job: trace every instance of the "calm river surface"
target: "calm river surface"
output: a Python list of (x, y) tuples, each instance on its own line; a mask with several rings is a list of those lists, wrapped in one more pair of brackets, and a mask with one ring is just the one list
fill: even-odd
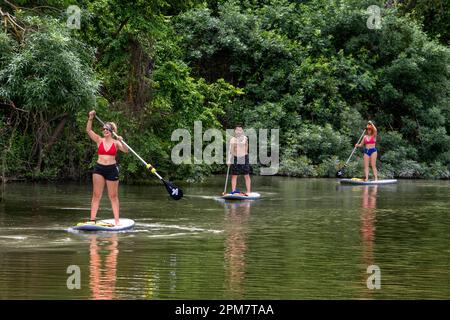
[[(68, 233), (68, 227), (89, 216), (91, 184), (7, 184), (0, 206), (0, 299), (331, 299), (401, 299), (424, 298), (450, 299), (450, 181), (400, 181), (398, 185), (343, 187), (334, 179), (302, 179), (275, 177), (253, 177), (254, 191), (262, 193), (262, 198), (256, 201), (222, 202), (217, 198), (223, 189), (224, 177), (213, 177), (203, 184), (184, 186), (185, 199), (177, 202), (168, 199), (163, 186), (120, 186), (121, 217), (135, 219), (135, 230), (121, 233)], [(379, 266), (381, 275), (381, 289), (373, 290), (367, 288), (367, 268), (372, 265)], [(71, 265), (80, 266), (81, 289), (67, 289), (67, 268)], [(99, 214), (100, 218), (112, 218), (109, 202), (105, 193)]]

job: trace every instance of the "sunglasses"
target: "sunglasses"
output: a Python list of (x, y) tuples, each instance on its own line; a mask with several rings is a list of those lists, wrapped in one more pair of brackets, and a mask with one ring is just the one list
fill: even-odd
[(103, 126), (102, 131), (107, 131), (111, 132), (112, 130), (108, 128), (104, 128)]

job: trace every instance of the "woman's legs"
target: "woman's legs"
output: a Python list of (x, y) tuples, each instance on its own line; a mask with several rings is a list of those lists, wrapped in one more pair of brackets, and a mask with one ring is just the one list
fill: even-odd
[(93, 174), (93, 192), (91, 204), (91, 215), (90, 220), (95, 220), (99, 206), (100, 201), (102, 197), (105, 181), (104, 177), (98, 174)]
[(119, 181), (111, 181), (107, 180), (106, 183), (107, 186), (109, 199), (110, 199), (116, 225), (119, 225), (119, 206), (118, 189)]
[(372, 169), (375, 181), (378, 180), (377, 169), (376, 164), (377, 156), (377, 152), (375, 152), (371, 154), (370, 160)]
[(370, 158), (365, 152), (364, 155), (364, 169), (365, 177), (365, 181), (368, 181), (369, 175), (369, 162)]

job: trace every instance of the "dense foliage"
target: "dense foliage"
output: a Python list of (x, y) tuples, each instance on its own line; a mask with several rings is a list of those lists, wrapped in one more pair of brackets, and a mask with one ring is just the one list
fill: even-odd
[[(101, 118), (118, 122), (120, 133), (141, 155), (165, 174), (175, 178), (192, 180), (225, 169), (217, 165), (174, 165), (170, 159), (173, 129), (184, 128), (193, 131), (194, 121), (201, 120), (204, 128), (230, 129), (237, 121), (254, 128), (280, 128), (280, 174), (303, 177), (332, 177), (350, 153), (367, 119), (373, 120), (379, 129), (379, 166), (383, 177), (426, 178), (450, 178), (450, 56), (448, 28), (450, 3), (443, 1), (430, 8), (421, 1), (356, 1), (221, 0), (199, 1), (166, 0), (125, 2), (117, 0), (78, 0), (81, 11), (81, 30), (66, 28), (68, 1), (34, 1), (20, 0), (0, 6), (3, 20), (0, 36), (0, 164), (2, 177), (23, 177), (35, 179), (82, 179), (88, 177), (90, 168), (95, 161), (95, 148), (84, 133), (87, 112), (95, 107)], [(120, 156), (122, 178), (127, 181), (141, 180), (147, 175), (133, 156)], [(375, 3), (381, 8), (381, 28), (369, 28), (367, 23), (371, 15), (367, 8)], [(361, 161), (359, 152), (349, 165), (348, 176), (361, 175)]]

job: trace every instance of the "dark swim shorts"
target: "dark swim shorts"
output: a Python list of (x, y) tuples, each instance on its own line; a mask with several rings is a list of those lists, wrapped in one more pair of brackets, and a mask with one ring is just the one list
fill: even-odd
[(93, 173), (94, 174), (98, 174), (104, 177), (106, 180), (111, 181), (115, 181), (119, 180), (119, 168), (117, 164), (107, 165), (102, 165), (97, 163), (94, 168)]
[(364, 154), (368, 154), (366, 155), (370, 156), (375, 152), (377, 152), (377, 149), (375, 148), (369, 148), (371, 149), (365, 148), (364, 150)]
[(249, 158), (248, 154), (243, 157), (234, 157), (233, 162), (232, 166), (231, 164), (231, 169), (232, 175), (246, 175), (250, 174), (251, 168), (250, 164), (249, 163)]

